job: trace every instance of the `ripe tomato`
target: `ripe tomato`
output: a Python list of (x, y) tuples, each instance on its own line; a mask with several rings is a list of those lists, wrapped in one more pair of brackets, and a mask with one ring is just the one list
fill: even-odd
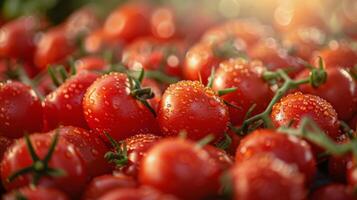
[(293, 136), (289, 136), (278, 132), (266, 129), (261, 129), (253, 132), (241, 140), (239, 147), (237, 148), (236, 159), (237, 162), (240, 163), (260, 154), (273, 154), (277, 158), (288, 164), (295, 165), (298, 167), (299, 171), (305, 175), (305, 179), (306, 183), (310, 183), (315, 175), (316, 171), (316, 164), (314, 156), (308, 143), (298, 138)]
[[(346, 179), (348, 166), (352, 166), (353, 165), (352, 160), (352, 158), (350, 154), (344, 154), (346, 155), (337, 156), (331, 155), (333, 156), (329, 157), (328, 164), (328, 175), (335, 181), (342, 182), (346, 182)], [(350, 141), (349, 137), (346, 135), (342, 135), (339, 139), (337, 143), (340, 144), (346, 143)]]
[(63, 84), (54, 91), (48, 95), (46, 97), (43, 103), (43, 108), (44, 118), (46, 129), (50, 130), (55, 128), (59, 125), (69, 125), (78, 126), (84, 128), (89, 128), (83, 114), (83, 108), (82, 103), (84, 95), (87, 89), (99, 76), (97, 73), (91, 72), (85, 71), (87, 72), (80, 72), (66, 80)]
[(68, 126), (64, 126), (50, 132), (51, 135), (58, 131), (60, 136), (73, 145), (76, 149), (79, 155), (82, 159), (87, 169), (88, 176), (87, 178), (89, 179), (93, 177), (107, 173), (109, 173), (111, 169), (110, 165), (108, 164), (104, 157), (105, 153), (109, 150), (108, 148), (100, 138), (99, 136), (94, 133), (78, 127)]
[(34, 57), (34, 62), (39, 69), (45, 69), (51, 64), (57, 63), (61, 63), (65, 61), (67, 57), (75, 51), (74, 41), (69, 38), (65, 31), (64, 27), (54, 27), (42, 35), (36, 46), (36, 49)]
[(31, 17), (22, 17), (15, 20), (9, 22), (2, 26), (0, 30), (0, 56), (3, 57), (19, 59), (24, 59), (27, 61), (32, 61), (33, 53), (35, 50), (34, 38), (36, 31), (40, 28), (39, 24), (39, 20), (35, 17), (29, 16)]
[(83, 105), (84, 115), (90, 128), (101, 134), (106, 132), (112, 136), (115, 140), (121, 140), (136, 134), (146, 132), (157, 133), (157, 123), (155, 118), (148, 108), (147, 108), (130, 94), (129, 81), (125, 74), (117, 73), (110, 73), (99, 78), (88, 88), (83, 100)]
[(158, 116), (159, 125), (163, 134), (167, 136), (173, 136), (177, 135), (182, 131), (187, 131), (187, 137), (194, 140), (198, 140), (210, 134), (214, 136), (216, 141), (222, 138), (225, 130), (226, 132), (229, 119), (229, 115), (227, 106), (223, 102), (215, 93), (211, 88), (206, 87), (197, 81), (180, 81), (180, 82), (170, 85), (164, 93), (159, 107)]
[(97, 56), (85, 56), (87, 57), (83, 57), (75, 61), (75, 66), (78, 73), (82, 71), (102, 71), (109, 70), (109, 66), (107, 62), (102, 58)]
[(155, 190), (151, 188), (141, 187), (143, 188), (119, 188), (111, 191), (98, 198), (98, 200), (178, 200), (178, 198), (168, 194), (164, 194), (159, 191)]
[[(337, 114), (333, 107), (325, 100), (317, 96), (308, 94), (303, 94), (300, 92), (295, 92), (297, 93), (287, 95), (280, 100), (280, 102), (274, 105), (271, 115), (272, 120), (276, 127), (287, 125), (292, 122), (292, 127), (297, 127), (300, 121), (304, 117), (309, 117), (316, 122), (319, 127), (332, 139), (336, 140), (342, 134), (339, 130), (339, 123)], [(314, 147), (315, 154), (318, 150)], [(316, 147), (315, 145), (312, 146)]]
[(295, 167), (284, 162), (272, 156), (258, 156), (235, 165), (230, 172), (233, 185), (234, 200), (240, 200), (242, 199), (247, 200), (270, 199), (302, 200), (305, 199), (306, 191), (304, 187), (304, 175), (297, 171)]
[(134, 39), (138, 37), (143, 36), (150, 34), (150, 21), (149, 23), (150, 8), (143, 4), (127, 4), (119, 7), (113, 11), (109, 15), (105, 21), (103, 29), (105, 35), (109, 40), (117, 42), (123, 42), (125, 43), (130, 42)]
[(337, 184), (330, 184), (322, 187), (317, 190), (312, 194), (311, 199), (314, 200), (352, 200), (356, 198), (353, 194), (352, 188), (350, 188), (345, 185), (335, 183)]
[(108, 175), (104, 175), (96, 177), (87, 185), (87, 186), (83, 195), (81, 199), (84, 200), (95, 200), (102, 196), (103, 195), (113, 190), (121, 188), (133, 188), (138, 186), (137, 182), (131, 177), (122, 175), (118, 176)]
[(355, 67), (353, 66), (357, 64), (357, 52), (352, 49), (347, 43), (342, 41), (342, 42), (333, 41), (329, 43), (329, 46), (321, 50), (315, 54), (316, 55), (312, 57), (311, 63), (314, 63), (317, 67), (318, 65), (318, 61), (317, 56), (320, 56), (324, 61), (326, 68), (335, 67), (339, 67), (350, 68)]
[[(323, 84), (317, 88), (315, 88), (308, 84), (302, 85), (299, 88), (301, 92), (315, 95), (320, 97), (324, 99), (330, 103), (336, 111), (339, 118), (343, 120), (347, 120), (351, 119), (352, 115), (357, 112), (357, 83), (345, 69), (339, 68), (326, 68), (327, 77), (327, 81)], [(300, 79), (305, 78), (309, 76), (309, 70), (305, 70), (295, 78)], [(343, 99), (343, 101), (340, 100)]]
[(163, 192), (172, 194), (183, 199), (199, 199), (216, 193), (218, 189), (218, 175), (220, 170), (215, 162), (210, 162), (210, 157), (207, 151), (197, 147), (193, 142), (181, 139), (164, 139), (151, 148), (142, 162), (142, 166), (139, 173), (139, 179), (141, 183), (155, 188)]
[(3, 156), (8, 149), (12, 144), (14, 142), (13, 139), (8, 138), (0, 135), (0, 161), (3, 157)]
[(138, 39), (133, 42), (125, 47), (123, 51), (122, 58), (122, 63), (130, 69), (138, 71), (142, 69), (149, 70), (159, 70), (169, 75), (174, 76), (181, 77), (181, 69), (182, 61), (184, 53), (184, 48), (182, 42), (178, 40), (164, 41), (160, 41), (154, 38), (147, 37), (149, 38), (144, 38)]
[(52, 188), (47, 188), (39, 187), (33, 188), (29, 187), (25, 187), (10, 192), (4, 195), (2, 199), (5, 200), (17, 200), (21, 199), (32, 200), (69, 200), (69, 198), (62, 192), (56, 189)]
[(213, 162), (215, 162), (218, 166), (220, 170), (221, 174), (233, 165), (233, 158), (229, 155), (223, 150), (211, 145), (207, 145), (202, 148), (209, 154), (209, 155)]
[[(86, 167), (75, 148), (72, 144), (68, 143), (65, 139), (60, 137), (53, 153), (48, 163), (48, 167), (55, 169), (60, 169), (64, 171), (63, 176), (44, 176), (47, 170), (43, 170), (38, 173), (42, 173), (42, 177), (39, 177), (38, 186), (43, 187), (55, 187), (65, 192), (70, 196), (75, 197), (79, 195), (83, 189), (86, 183), (87, 174)], [(34, 162), (24, 138), (21, 138), (9, 148), (9, 151), (5, 154), (1, 163), (1, 179), (4, 186), (7, 190), (11, 190), (29, 185), (37, 173), (33, 171), (15, 178), (11, 183), (7, 180), (14, 173), (21, 169), (34, 165)], [(44, 159), (48, 152), (53, 141), (51, 137), (47, 134), (31, 134), (29, 138), (34, 148), (34, 150), (40, 159)], [(41, 165), (38, 169), (40, 170)]]
[(11, 138), (17, 138), (22, 137), (24, 133), (31, 133), (37, 131), (41, 131), (43, 126), (43, 112), (40, 100), (39, 99), (31, 88), (19, 82), (9, 81), (4, 83), (0, 83), (0, 131), (3, 136)]
[(269, 103), (273, 95), (273, 93), (268, 85), (262, 78), (256, 70), (258, 68), (263, 69), (262, 63), (257, 61), (250, 61), (252, 62), (239, 58), (237, 59), (232, 59), (222, 62), (216, 72), (215, 78), (213, 84), (213, 89), (217, 91), (222, 90), (228, 88), (237, 88), (236, 91), (222, 96), (222, 100), (223, 99), (233, 105), (239, 107), (239, 109), (229, 106), (230, 119), (233, 125), (239, 125), (243, 122), (245, 115), (251, 106), (255, 103), (255, 107), (251, 115), (254, 115), (260, 113), (265, 110), (266, 107)]

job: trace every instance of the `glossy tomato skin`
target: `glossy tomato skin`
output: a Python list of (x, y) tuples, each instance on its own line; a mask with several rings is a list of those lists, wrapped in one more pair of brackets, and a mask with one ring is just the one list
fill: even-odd
[(317, 96), (308, 94), (304, 94), (300, 92), (297, 92), (293, 94), (289, 94), (281, 99), (278, 103), (274, 105), (272, 110), (271, 117), (275, 126), (277, 127), (289, 124), (290, 121), (293, 120), (292, 126), (296, 128), (303, 117), (309, 117), (316, 122), (319, 127), (332, 139), (336, 140), (341, 134), (339, 130), (339, 123), (337, 114), (333, 107), (325, 100)]
[(177, 198), (169, 194), (163, 194), (162, 192), (155, 190), (151, 188), (143, 187), (139, 188), (119, 188), (111, 191), (105, 194), (98, 199), (99, 200), (180, 200)]
[(31, 133), (37, 131), (41, 131), (43, 126), (43, 111), (40, 100), (36, 95), (34, 91), (28, 86), (22, 83), (14, 81), (8, 81), (4, 83), (0, 83), (0, 125), (0, 131), (3, 136), (11, 138), (17, 138), (21, 137), (25, 133)]
[(71, 125), (80, 127), (84, 128), (88, 128), (87, 122), (84, 117), (82, 103), (84, 95), (87, 89), (99, 76), (96, 72), (81, 72), (73, 76), (68, 79), (54, 91), (48, 95), (46, 97), (43, 103), (44, 118), (46, 129), (50, 130), (55, 128), (59, 125)]
[(143, 36), (150, 34), (150, 27), (149, 16), (151, 11), (149, 7), (143, 4), (126, 4), (128, 5), (121, 6), (116, 9), (111, 13), (110, 13), (105, 22), (103, 29), (105, 37), (112, 41), (126, 43), (130, 42), (134, 39), (138, 37)]
[[(343, 120), (349, 120), (352, 116), (357, 110), (357, 83), (346, 70), (342, 68), (335, 67), (326, 69), (327, 77), (327, 81), (323, 84), (317, 88), (315, 88), (310, 85), (305, 84), (300, 86), (299, 90), (304, 93), (312, 94), (320, 97), (324, 99), (329, 102), (333, 106), (337, 113), (339, 118)], [(309, 70), (305, 70), (295, 78), (300, 79), (307, 78), (309, 75)]]
[(183, 199), (199, 199), (216, 193), (218, 189), (218, 175), (220, 170), (215, 162), (210, 161), (210, 155), (204, 150), (196, 147), (194, 143), (190, 141), (181, 139), (164, 139), (151, 148), (142, 162), (142, 166), (139, 173), (139, 181), (143, 184), (157, 189), (163, 192), (172, 194)]
[(315, 191), (312, 195), (310, 199), (313, 200), (352, 200), (356, 198), (353, 194), (353, 190), (347, 186), (342, 184), (338, 184), (337, 183), (333, 184), (330, 184), (322, 187)]
[(74, 41), (72, 41), (66, 33), (64, 27), (54, 27), (42, 35), (36, 46), (36, 51), (34, 57), (34, 62), (36, 66), (40, 69), (46, 69), (49, 64), (54, 64), (63, 63), (69, 55), (75, 51)]
[(102, 134), (106, 132), (112, 136), (115, 140), (121, 140), (136, 134), (147, 132), (156, 133), (158, 132), (157, 123), (155, 118), (151, 112), (140, 102), (130, 95), (129, 85), (127, 76), (125, 74), (117, 73), (110, 73), (99, 78), (88, 88), (83, 101), (83, 105), (84, 115), (90, 128)]
[(98, 56), (85, 56), (87, 57), (83, 57), (75, 61), (75, 66), (78, 73), (84, 71), (100, 71), (109, 70), (109, 66), (107, 62), (102, 58)]
[(87, 186), (83, 195), (81, 199), (84, 200), (95, 200), (102, 196), (103, 195), (113, 190), (121, 188), (133, 188), (137, 187), (138, 184), (136, 180), (131, 177), (123, 175), (118, 176), (108, 175), (103, 175), (101, 176), (95, 177)]
[[(58, 142), (49, 164), (49, 167), (63, 169), (66, 173), (66, 175), (59, 177), (43, 177), (39, 180), (38, 187), (55, 187), (63, 191), (70, 196), (75, 197), (81, 193), (86, 183), (87, 174), (86, 167), (83, 162), (74, 146), (66, 141), (64, 138), (59, 137)], [(28, 174), (20, 177), (10, 183), (6, 180), (11, 174), (25, 167), (27, 167), (33, 163), (24, 139), (22, 138), (12, 145), (4, 156), (0, 167), (2, 182), (6, 190), (11, 190), (29, 185), (30, 181), (32, 180), (32, 176)], [(47, 153), (52, 140), (52, 138), (47, 134), (30, 134), (30, 139), (38, 156), (43, 159)]]
[(231, 104), (241, 108), (239, 109), (229, 106), (230, 121), (234, 125), (239, 125), (243, 122), (245, 115), (251, 106), (256, 105), (252, 113), (252, 116), (259, 113), (263, 112), (269, 103), (273, 95), (273, 93), (269, 86), (262, 78), (259, 73), (259, 70), (265, 70), (261, 62), (257, 61), (252, 61), (250, 62), (244, 59), (239, 58), (235, 59), (231, 59), (221, 62), (216, 72), (215, 78), (213, 84), (213, 89), (217, 91), (222, 90), (228, 88), (237, 88), (236, 91), (222, 96), (222, 100), (223, 99)]
[(69, 200), (69, 198), (62, 192), (58, 190), (53, 188), (49, 188), (37, 187), (35, 188), (25, 187), (23, 188), (17, 189), (8, 193), (4, 195), (2, 199), (5, 200), (18, 200), (19, 196), (25, 198), (27, 199), (25, 200)]
[(260, 154), (273, 154), (277, 158), (288, 164), (296, 165), (301, 173), (304, 174), (307, 185), (310, 183), (316, 172), (316, 162), (314, 156), (310, 147), (308, 143), (294, 136), (290, 136), (272, 130), (264, 129), (259, 129), (261, 130), (256, 130), (241, 140), (239, 147), (237, 148), (236, 159), (237, 162), (240, 163), (252, 158), (253, 157)]
[(167, 136), (173, 136), (177, 135), (182, 131), (186, 131), (188, 139), (198, 140), (210, 134), (214, 136), (216, 141), (223, 137), (223, 133), (227, 130), (227, 126), (229, 121), (229, 115), (227, 106), (223, 102), (215, 93), (212, 89), (206, 87), (197, 81), (181, 81), (171, 85), (165, 90), (159, 107), (158, 118), (160, 128), (163, 134)]
[(111, 166), (107, 162), (104, 157), (105, 153), (109, 151), (109, 149), (97, 134), (78, 127), (70, 126), (62, 126), (50, 132), (50, 134), (54, 134), (58, 131), (59, 135), (75, 147), (79, 155), (82, 159), (87, 169), (88, 176), (87, 178), (89, 179), (93, 177), (107, 173), (111, 172)]
[(282, 161), (272, 156), (262, 156), (253, 158), (237, 164), (231, 169), (230, 173), (233, 184), (233, 188), (234, 200), (243, 200), (276, 199), (297, 200), (301, 200), (305, 199), (306, 191), (304, 187), (304, 176), (300, 173), (291, 165), (289, 165)]
[(212, 161), (216, 163), (217, 164), (219, 168), (221, 173), (222, 173), (228, 169), (233, 165), (234, 161), (232, 157), (223, 150), (211, 145), (207, 145), (202, 148), (209, 154), (209, 155)]
[(35, 51), (35, 45), (34, 38), (36, 30), (39, 29), (39, 20), (35, 17), (30, 16), (28, 17), (22, 17), (15, 20), (9, 22), (2, 26), (0, 30), (0, 56), (3, 57), (18, 59), (24, 59), (27, 61), (32, 61), (33, 52)]

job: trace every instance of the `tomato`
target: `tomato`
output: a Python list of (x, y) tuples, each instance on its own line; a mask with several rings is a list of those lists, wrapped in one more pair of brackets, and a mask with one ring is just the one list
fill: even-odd
[(222, 173), (232, 166), (233, 164), (233, 158), (229, 155), (223, 150), (211, 145), (207, 145), (202, 148), (209, 154), (209, 155), (213, 162), (215, 162), (218, 166), (220, 168), (221, 172)]
[(0, 136), (0, 161), (7, 150), (12, 144), (13, 143), (13, 139), (8, 138), (3, 136)]
[(95, 200), (102, 196), (103, 195), (113, 190), (121, 188), (133, 188), (137, 186), (137, 182), (131, 177), (122, 175), (120, 176), (107, 175), (103, 175), (101, 176), (95, 177), (87, 186), (83, 195), (81, 199), (84, 200)]
[(164, 139), (151, 148), (142, 162), (142, 166), (139, 172), (139, 181), (143, 184), (153, 187), (163, 192), (172, 194), (183, 199), (197, 199), (217, 193), (218, 188), (218, 175), (220, 170), (215, 162), (210, 162), (210, 156), (205, 150), (198, 148), (193, 142), (186, 140), (172, 138), (174, 139)]
[(58, 131), (60, 136), (73, 145), (76, 149), (79, 155), (82, 159), (87, 169), (88, 176), (87, 178), (89, 179), (93, 177), (107, 173), (111, 172), (111, 167), (107, 162), (104, 157), (105, 153), (109, 150), (108, 148), (100, 138), (99, 136), (94, 133), (78, 127), (68, 126), (64, 126), (56, 129), (50, 132), (50, 134), (54, 134)]
[[(310, 85), (305, 84), (300, 86), (300, 92), (312, 94), (320, 97), (328, 101), (333, 106), (337, 113), (339, 118), (343, 120), (349, 120), (352, 116), (357, 110), (357, 83), (345, 69), (339, 68), (326, 68), (327, 77), (327, 81), (323, 84), (317, 88), (315, 88)], [(309, 70), (305, 70), (295, 78), (299, 79), (306, 78), (309, 76)], [(343, 99), (343, 101), (340, 100)]]
[(349, 188), (345, 185), (341, 184), (330, 184), (320, 188), (313, 193), (311, 197), (312, 200), (351, 200), (355, 199), (355, 197), (351, 188)]
[(257, 61), (250, 61), (252, 62), (239, 58), (236, 59), (230, 59), (226, 61), (222, 62), (216, 72), (215, 78), (213, 84), (213, 89), (217, 91), (222, 90), (228, 88), (237, 88), (237, 90), (231, 93), (222, 96), (222, 100), (223, 99), (233, 105), (239, 107), (239, 109), (231, 106), (227, 107), (229, 108), (230, 119), (233, 125), (240, 125), (243, 121), (245, 116), (249, 109), (255, 104), (254, 111), (250, 114), (253, 115), (263, 112), (269, 103), (273, 95), (273, 93), (269, 86), (262, 78), (256, 70), (263, 69), (262, 63)]
[[(339, 123), (337, 114), (333, 107), (325, 100), (317, 96), (308, 94), (303, 94), (300, 92), (295, 92), (297, 93), (287, 95), (281, 99), (278, 103), (274, 105), (272, 110), (271, 117), (275, 126), (277, 127), (287, 125), (292, 122), (292, 127), (297, 127), (299, 123), (303, 117), (309, 117), (332, 139), (336, 140), (342, 134), (339, 130)], [(313, 149), (315, 153), (319, 152), (315, 145), (313, 145)]]
[[(41, 169), (46, 162), (41, 161), (42, 164), (36, 164), (38, 171), (33, 170), (16, 178), (11, 182), (7, 179), (12, 175), (19, 170), (33, 165), (35, 167), (34, 162), (24, 138), (22, 138), (12, 145), (4, 156), (0, 167), (2, 183), (7, 190), (11, 190), (25, 186), (35, 179), (33, 178), (39, 175), (38, 186), (43, 187), (55, 187), (65, 192), (70, 196), (74, 197), (79, 195), (85, 186), (87, 175), (86, 168), (78, 153), (73, 145), (69, 143), (63, 138), (59, 137), (53, 153), (48, 163), (48, 168), (64, 170), (62, 176), (43, 176), (50, 170), (45, 168), (47, 167)], [(29, 138), (33, 146), (35, 152), (40, 159), (44, 159), (49, 151), (51, 145), (53, 145), (53, 139), (47, 134), (31, 134)]]
[(126, 4), (128, 5), (121, 6), (116, 9), (110, 13), (106, 20), (105, 19), (103, 30), (105, 35), (109, 40), (117, 42), (123, 42), (125, 43), (130, 42), (134, 39), (138, 37), (143, 36), (150, 34), (150, 23), (149, 18), (150, 12), (150, 8), (145, 5), (141, 4)]
[(173, 136), (177, 135), (182, 131), (187, 131), (187, 137), (194, 140), (198, 140), (210, 134), (214, 136), (216, 141), (222, 138), (229, 122), (229, 115), (227, 106), (223, 102), (215, 93), (211, 88), (206, 87), (197, 81), (181, 81), (171, 85), (165, 90), (159, 107), (158, 116), (158, 120), (160, 128), (163, 134), (167, 136)]
[(351, 68), (355, 65), (357, 64), (357, 52), (352, 49), (346, 42), (331, 41), (327, 47), (319, 51), (312, 57), (311, 62), (318, 66), (318, 61), (317, 56), (320, 56), (323, 60), (325, 64), (326, 68), (334, 67), (338, 67)]
[(86, 52), (91, 53), (97, 53), (101, 51), (106, 46), (108, 46), (108, 42), (105, 37), (104, 32), (102, 29), (98, 29), (90, 33), (85, 37), (84, 42), (84, 48)]
[(256, 43), (255, 45), (248, 49), (247, 53), (251, 58), (261, 60), (267, 68), (268, 70), (275, 71), (279, 69), (286, 70), (290, 76), (294, 76), (302, 70), (304, 69), (304, 66), (299, 62), (298, 58), (289, 55), (287, 51), (278, 45), (276, 40), (269, 38)]
[(78, 73), (82, 71), (87, 71), (85, 70), (92, 71), (102, 71), (109, 70), (109, 66), (107, 62), (102, 58), (97, 56), (85, 56), (87, 57), (83, 57), (75, 61), (75, 66)]
[(0, 83), (0, 131), (3, 136), (11, 138), (17, 138), (21, 137), (25, 133), (31, 133), (37, 131), (41, 131), (43, 124), (43, 112), (40, 100), (35, 93), (30, 87), (19, 82), (9, 81), (4, 83)]
[(39, 20), (36, 18), (31, 16), (29, 17), (22, 17), (15, 20), (9, 22), (2, 26), (0, 30), (0, 57), (8, 57), (18, 59), (24, 59), (28, 61), (32, 61), (33, 53), (35, 49), (34, 37), (36, 32), (39, 28)]
[(82, 100), (87, 89), (99, 76), (99, 75), (93, 72), (81, 72), (66, 80), (63, 84), (54, 91), (48, 95), (46, 97), (43, 103), (43, 107), (44, 119), (46, 127), (48, 130), (55, 128), (59, 125), (69, 125), (78, 126), (84, 128), (89, 128), (83, 114)]
[(315, 175), (316, 171), (316, 164), (314, 156), (308, 143), (294, 136), (289, 136), (272, 130), (264, 129), (259, 129), (261, 130), (256, 130), (241, 140), (239, 147), (237, 148), (236, 159), (237, 162), (240, 163), (252, 158), (253, 157), (260, 154), (273, 154), (277, 158), (283, 161), (288, 164), (295, 165), (298, 167), (299, 171), (305, 175), (306, 183), (310, 183)]
[(301, 200), (305, 199), (306, 191), (304, 187), (304, 175), (297, 171), (295, 167), (284, 162), (274, 157), (264, 155), (266, 156), (258, 156), (237, 164), (231, 169), (230, 173), (233, 184), (232, 188), (235, 200), (242, 200), (240, 199), (248, 200), (271, 199)]
[(356, 113), (349, 122), (349, 124), (352, 129), (357, 130), (357, 113)]
[(138, 39), (133, 42), (125, 47), (123, 51), (122, 58), (122, 63), (130, 69), (138, 71), (142, 68), (146, 70), (159, 70), (169, 75), (174, 76), (181, 77), (181, 70), (182, 60), (184, 53), (184, 49), (182, 41), (176, 40), (164, 41), (160, 41), (154, 38), (144, 38)]
[(120, 188), (109, 192), (100, 197), (98, 200), (178, 200), (177, 198), (171, 195), (161, 193), (161, 192), (150, 188), (146, 188), (142, 187), (143, 188)]
[(99, 78), (88, 88), (83, 100), (83, 105), (84, 115), (90, 128), (102, 134), (106, 132), (111, 135), (114, 139), (121, 140), (136, 134), (147, 132), (156, 133), (158, 132), (156, 119), (146, 106), (136, 99), (130, 94), (129, 81), (125, 74), (117, 73), (110, 73)]
[(16, 200), (20, 199), (33, 200), (69, 200), (69, 198), (62, 192), (56, 189), (51, 188), (35, 187), (37, 188), (25, 187), (17, 190), (12, 191), (8, 193), (3, 196), (3, 200)]
[(65, 30), (62, 26), (52, 28), (42, 35), (37, 44), (35, 53), (34, 58), (34, 62), (39, 69), (45, 69), (51, 64), (59, 63), (63, 63), (67, 58), (70, 55), (75, 51), (74, 41), (69, 38), (65, 31)]

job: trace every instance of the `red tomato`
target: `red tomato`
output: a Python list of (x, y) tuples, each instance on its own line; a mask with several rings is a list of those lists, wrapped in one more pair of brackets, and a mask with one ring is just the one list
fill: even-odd
[(315, 175), (316, 171), (316, 163), (312, 152), (310, 147), (307, 142), (298, 138), (293, 136), (289, 136), (278, 132), (266, 129), (261, 129), (253, 132), (241, 140), (241, 142), (237, 150), (236, 157), (236, 161), (240, 163), (252, 158), (253, 157), (260, 154), (272, 154), (277, 158), (289, 164), (297, 166), (300, 172), (304, 174), (306, 183), (310, 183)]
[(306, 191), (304, 187), (304, 178), (303, 174), (299, 173), (293, 165), (289, 165), (282, 161), (272, 156), (258, 156), (235, 165), (230, 172), (233, 183), (233, 188), (234, 200), (243, 200), (275, 199), (296, 200), (301, 200), (305, 199)]
[(104, 31), (101, 29), (97, 29), (86, 36), (84, 40), (84, 49), (89, 53), (97, 53), (101, 51), (104, 47), (108, 45), (107, 42), (107, 41), (104, 35)]
[[(327, 81), (323, 84), (317, 88), (313, 88), (310, 84), (300, 85), (300, 92), (312, 94), (320, 97), (324, 99), (330, 103), (336, 111), (339, 118), (343, 120), (347, 120), (351, 119), (352, 115), (357, 112), (357, 83), (345, 69), (339, 68), (326, 68), (327, 77)], [(310, 72), (309, 70), (305, 70), (295, 78), (299, 79), (307, 78)]]
[(215, 162), (210, 162), (210, 157), (207, 151), (197, 147), (193, 142), (181, 139), (164, 139), (151, 148), (143, 160), (139, 175), (139, 179), (141, 183), (155, 188), (163, 192), (172, 194), (183, 199), (200, 199), (211, 194), (215, 194), (218, 189), (218, 175), (220, 170)]
[(5, 57), (19, 59), (24, 59), (28, 61), (32, 61), (33, 53), (35, 50), (34, 37), (37, 29), (39, 29), (39, 20), (34, 17), (22, 17), (15, 20), (9, 22), (2, 26), (0, 30), (0, 56)]
[(324, 61), (326, 68), (335, 67), (339, 67), (350, 68), (354, 67), (357, 63), (357, 52), (352, 49), (347, 43), (343, 42), (331, 41), (333, 42), (330, 42), (329, 46), (321, 50), (315, 54), (316, 55), (312, 57), (311, 63), (314, 63), (317, 67), (318, 65), (318, 61), (317, 56), (320, 56)]
[(43, 103), (44, 120), (45, 122), (46, 128), (50, 130), (55, 128), (59, 125), (69, 125), (78, 126), (84, 128), (89, 128), (84, 117), (82, 103), (84, 95), (87, 89), (99, 76), (99, 75), (93, 72), (87, 72), (81, 72), (73, 76), (68, 79), (59, 87), (54, 91), (48, 95), (46, 97)]
[(209, 154), (209, 155), (213, 162), (214, 162), (217, 164), (221, 171), (221, 173), (228, 169), (229, 168), (233, 165), (233, 158), (229, 155), (223, 150), (211, 145), (207, 145), (202, 148)]
[[(274, 105), (271, 115), (272, 120), (276, 127), (287, 125), (292, 121), (292, 127), (297, 127), (299, 123), (303, 117), (309, 117), (316, 122), (319, 127), (332, 139), (336, 140), (342, 134), (339, 130), (339, 123), (337, 114), (333, 107), (325, 100), (317, 96), (308, 94), (303, 94), (299, 92), (295, 92), (297, 93), (287, 95), (280, 100), (280, 102)], [(318, 153), (320, 150), (313, 144), (313, 149), (315, 153)]]
[(65, 139), (65, 140), (73, 145), (84, 162), (86, 166), (88, 174), (88, 179), (100, 175), (110, 172), (111, 166), (107, 162), (104, 157), (105, 153), (109, 150), (108, 148), (100, 138), (99, 136), (94, 133), (78, 127), (68, 126), (64, 126), (50, 132), (50, 134), (54, 134), (58, 131), (61, 137)]
[(115, 140), (121, 140), (136, 134), (146, 132), (157, 133), (157, 123), (155, 118), (151, 112), (140, 102), (133, 97), (130, 93), (128, 79), (125, 74), (117, 73), (110, 73), (99, 78), (88, 88), (83, 101), (83, 105), (84, 115), (90, 128), (102, 134), (106, 132), (112, 136)]
[(43, 112), (40, 100), (39, 99), (31, 88), (19, 82), (8, 81), (4, 83), (0, 83), (0, 131), (3, 136), (11, 138), (17, 138), (22, 137), (24, 133), (31, 133), (37, 131), (42, 131), (43, 122)]
[[(38, 185), (42, 187), (55, 187), (65, 192), (70, 196), (74, 197), (79, 195), (84, 188), (87, 178), (86, 168), (83, 162), (73, 144), (68, 143), (65, 139), (60, 137), (49, 162), (48, 167), (62, 170), (66, 173), (62, 176), (57, 177), (53, 176), (41, 176)], [(28, 185), (34, 176), (34, 172), (26, 174), (14, 179), (12, 182), (8, 182), (8, 177), (19, 170), (34, 164), (28, 148), (24, 139), (22, 138), (12, 145), (7, 153), (5, 154), (1, 163), (1, 177), (3, 185), (8, 191)], [(52, 143), (52, 138), (47, 134), (31, 134), (29, 137), (36, 153), (40, 159), (44, 159), (47, 154)], [(43, 170), (42, 173), (46, 173)]]
[(62, 192), (56, 189), (51, 188), (35, 187), (37, 188), (25, 187), (17, 190), (11, 191), (11, 192), (4, 195), (2, 199), (5, 200), (17, 200), (21, 199), (32, 200), (69, 200), (69, 198)]
[(65, 61), (68, 56), (74, 52), (74, 41), (70, 40), (63, 27), (54, 27), (42, 35), (40, 39), (37, 44), (36, 49), (37, 49), (34, 56), (34, 62), (39, 69), (43, 69), (47, 68), (49, 64), (61, 63)]
[(352, 189), (347, 187), (346, 185), (340, 184), (328, 184), (330, 185), (323, 186), (313, 193), (310, 199), (313, 200), (352, 200), (356, 198), (353, 194), (353, 193)]
[(103, 175), (101, 176), (95, 177), (87, 186), (85, 191), (84, 194), (81, 199), (84, 200), (95, 200), (102, 196), (103, 195), (113, 190), (121, 188), (133, 188), (137, 186), (137, 182), (131, 177), (122, 175), (120, 176), (107, 175)]
[(85, 56), (87, 57), (83, 57), (75, 61), (75, 66), (78, 73), (82, 71), (102, 71), (109, 70), (109, 66), (107, 62), (102, 58), (97, 56)]
[(14, 140), (0, 135), (0, 160), (1, 160), (3, 156), (6, 152), (8, 148), (12, 145), (13, 141)]
[(128, 5), (121, 6), (110, 13), (106, 20), (104, 24), (103, 30), (106, 37), (110, 40), (118, 42), (123, 42), (125, 43), (130, 42), (134, 39), (138, 37), (148, 35), (150, 32), (150, 24), (149, 20), (150, 10), (146, 5), (140, 4), (126, 4)]
[(107, 193), (100, 197), (98, 200), (178, 200), (177, 198), (171, 195), (164, 194), (160, 192), (150, 188), (120, 188), (115, 190), (114, 190)]
[(279, 69), (287, 70), (287, 71), (290, 76), (294, 76), (302, 70), (305, 69), (303, 65), (299, 63), (298, 59), (296, 57), (290, 56), (286, 50), (279, 46), (275, 40), (271, 38), (269, 38), (261, 41), (252, 47), (248, 49), (248, 54), (250, 58), (261, 60), (267, 68), (268, 70), (275, 71)]
[(194, 140), (198, 140), (210, 134), (214, 136), (216, 141), (220, 140), (223, 136), (225, 131), (226, 131), (229, 120), (229, 115), (227, 106), (223, 102), (215, 93), (211, 88), (206, 87), (197, 81), (180, 81), (180, 82), (170, 85), (164, 93), (159, 107), (158, 118), (160, 128), (163, 134), (167, 136), (176, 136), (182, 131), (187, 131), (187, 137)]
[(251, 115), (254, 115), (263, 112), (269, 103), (273, 95), (273, 93), (270, 88), (268, 84), (264, 81), (260, 75), (256, 70), (264, 70), (261, 62), (255, 61), (250, 62), (243, 59), (240, 58), (236, 59), (230, 59), (221, 63), (218, 68), (216, 72), (215, 78), (213, 84), (213, 89), (217, 91), (222, 90), (228, 88), (237, 88), (236, 91), (222, 96), (222, 100), (223, 99), (231, 104), (241, 108), (239, 109), (229, 106), (230, 119), (233, 125), (239, 125), (243, 122), (245, 115), (251, 106), (256, 105)]
[(356, 161), (352, 159), (351, 159), (352, 161), (347, 163), (347, 173), (346, 175), (348, 184), (352, 186), (352, 187), (356, 187), (357, 185), (357, 168)]
[[(337, 156), (333, 155), (329, 157), (328, 164), (328, 175), (335, 181), (342, 182), (346, 182), (347, 171), (348, 167), (350, 167), (353, 165), (352, 160), (352, 158), (350, 154), (344, 154), (346, 155)], [(337, 142), (339, 144), (350, 142), (350, 140), (348, 136), (346, 135), (342, 135)]]

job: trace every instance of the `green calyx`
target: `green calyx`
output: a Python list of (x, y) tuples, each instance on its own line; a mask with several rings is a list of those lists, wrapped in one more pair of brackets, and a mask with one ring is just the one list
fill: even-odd
[(124, 141), (121, 141), (119, 142), (113, 139), (108, 133), (104, 133), (110, 142), (113, 148), (113, 151), (111, 151), (107, 152), (104, 156), (106, 160), (110, 163), (114, 163), (117, 168), (121, 168), (127, 165), (129, 161), (128, 157), (127, 153), (128, 154), (126, 145)]

